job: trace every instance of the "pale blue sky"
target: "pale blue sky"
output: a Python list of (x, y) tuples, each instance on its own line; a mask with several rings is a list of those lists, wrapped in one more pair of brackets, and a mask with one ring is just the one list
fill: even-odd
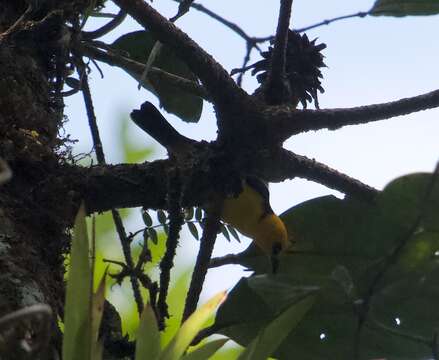
[[(383, 17), (346, 20), (309, 31), (307, 35), (327, 44), (323, 85), (327, 92), (320, 96), (320, 108), (348, 107), (393, 100), (416, 95), (439, 88), (439, 44), (437, 40), (439, 16), (425, 17), (389, 18)], [(303, 134), (288, 140), (284, 146), (296, 152), (316, 159), (378, 188), (400, 175), (418, 171), (431, 171), (439, 157), (439, 110), (431, 110), (363, 126), (345, 128), (334, 132), (322, 131)], [(156, 98), (144, 90), (138, 91), (136, 82), (122, 71), (102, 64), (105, 78), (101, 80), (97, 70), (91, 74), (91, 87), (105, 151), (111, 162), (116, 163), (121, 160), (117, 129), (114, 125), (121, 114), (127, 114), (147, 99), (158, 105)], [(210, 53), (228, 70), (241, 66), (246, 45), (241, 38), (215, 21), (195, 10), (191, 11), (176, 23)], [(258, 0), (224, 1), (205, 0), (198, 2), (238, 24), (250, 35), (267, 36), (275, 31), (279, 1)], [(374, 1), (310, 0), (295, 0), (293, 8), (293, 26), (299, 28), (332, 17), (368, 10)], [(278, 213), (306, 199), (330, 193), (325, 187), (301, 179), (271, 185), (272, 206)], [(73, 137), (81, 140), (77, 146), (78, 151), (87, 151), (92, 147), (81, 95), (66, 98), (66, 114), (71, 118), (66, 127)], [(206, 104), (199, 124), (186, 124), (169, 114), (163, 113), (179, 131), (194, 139), (213, 139), (216, 131), (214, 116), (210, 106)], [(223, 269), (209, 272), (207, 293), (232, 286), (240, 273), (227, 267), (231, 274), (226, 277)], [(156, 146), (155, 157), (164, 157), (164, 152), (155, 142), (133, 125), (131, 130), (133, 141)], [(160, 0), (151, 4), (166, 16), (175, 15), (177, 4), (170, 0)], [(123, 33), (140, 29), (137, 23), (127, 20), (121, 28), (103, 39), (109, 43)], [(221, 254), (242, 249), (248, 244), (228, 243), (219, 238), (215, 253)], [(245, 77), (244, 87), (251, 93), (256, 84), (253, 78)], [(189, 237), (180, 252), (193, 252), (194, 244)], [(98, 25), (93, 19), (87, 28), (93, 28)], [(253, 60), (259, 59), (255, 51)]]

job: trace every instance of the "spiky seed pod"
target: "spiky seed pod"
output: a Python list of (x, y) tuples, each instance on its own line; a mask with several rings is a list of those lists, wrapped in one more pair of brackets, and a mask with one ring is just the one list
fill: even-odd
[[(299, 100), (305, 109), (308, 103), (314, 101), (316, 108), (319, 108), (317, 91), (323, 94), (324, 90), (321, 84), (322, 74), (319, 68), (326, 67), (323, 61), (324, 55), (320, 52), (327, 47), (325, 43), (316, 44), (316, 39), (310, 41), (306, 34), (301, 35), (295, 31), (289, 30), (288, 39), (286, 61), (286, 73), (291, 89), (293, 97), (292, 102), (297, 104)], [(252, 68), (252, 75), (257, 74), (257, 79), (261, 84), (266, 80), (270, 66), (271, 58), (274, 49), (271, 45), (267, 51), (262, 53), (264, 59), (257, 62), (248, 68)]]

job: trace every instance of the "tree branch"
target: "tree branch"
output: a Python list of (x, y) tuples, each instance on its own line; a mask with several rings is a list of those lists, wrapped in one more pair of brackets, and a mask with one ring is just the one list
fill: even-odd
[[(146, 65), (120, 55), (108, 49), (111, 47), (109, 45), (106, 52), (96, 47), (86, 43), (75, 44), (77, 51), (86, 56), (96, 60), (101, 61), (109, 65), (118, 67), (129, 73), (137, 74), (139, 76), (144, 73)], [(205, 88), (197, 83), (193, 81), (183, 78), (167, 72), (155, 67), (151, 67), (146, 76), (153, 81), (160, 82), (166, 82), (173, 86), (198, 96), (208, 101), (211, 101)]]
[[(84, 198), (88, 211), (106, 212), (112, 208), (123, 208), (144, 206), (145, 208), (158, 209), (166, 209), (166, 185), (169, 170), (174, 166), (174, 162), (170, 160), (158, 160), (150, 163), (95, 166), (88, 168), (67, 165), (63, 165), (56, 177), (57, 181), (64, 177), (70, 186), (65, 192), (73, 192), (78, 198)], [(251, 167), (252, 173), (272, 182), (279, 182), (289, 178), (300, 177), (320, 183), (328, 187), (358, 198), (369, 200), (374, 198), (377, 191), (359, 181), (306, 157), (283, 150), (273, 153), (265, 152), (255, 160), (257, 167)], [(207, 172), (202, 172), (191, 182), (191, 186), (186, 189), (182, 203), (183, 207), (196, 206), (206, 202), (210, 194), (206, 189), (212, 189), (212, 178)]]
[(142, 206), (153, 209), (166, 209), (166, 189), (167, 169), (171, 166), (171, 162), (166, 160), (160, 160), (152, 163), (136, 164), (125, 164), (98, 166), (94, 166), (89, 168), (67, 165), (63, 165), (58, 177), (65, 178), (71, 186), (66, 192), (72, 191), (79, 198), (84, 198), (88, 212), (98, 212), (107, 211), (113, 208), (121, 208), (138, 207)]
[(120, 10), (118, 14), (111, 20), (100, 28), (90, 32), (84, 31), (81, 32), (82, 38), (87, 39), (95, 39), (103, 36), (108, 33), (114, 29), (122, 23), (126, 17), (127, 13), (122, 10)]
[(281, 0), (278, 22), (273, 51), (266, 87), (264, 89), (265, 97), (270, 105), (277, 105), (288, 102), (291, 97), (291, 90), (286, 77), (286, 59), (289, 25), (291, 13), (292, 0)]
[(190, 285), (186, 299), (182, 320), (183, 322), (195, 311), (209, 265), (213, 250), (216, 238), (220, 228), (220, 215), (222, 207), (222, 201), (213, 204), (207, 212), (207, 216), (202, 238), (200, 241), (200, 247), (193, 272)]
[(165, 327), (165, 319), (170, 317), (169, 316), (167, 301), (171, 270), (174, 265), (174, 258), (175, 256), (181, 229), (184, 219), (181, 208), (182, 185), (177, 168), (170, 177), (168, 185), (168, 198), (169, 224), (169, 233), (167, 238), (165, 254), (160, 262), (160, 282), (159, 295), (157, 303), (158, 314), (159, 316), (158, 320), (159, 328), (164, 331)]
[[(240, 27), (237, 24), (230, 21), (210, 10), (201, 4), (193, 3), (192, 2), (191, 7), (209, 16), (220, 23), (227, 27), (241, 37), (246, 41), (248, 45), (250, 44), (258, 50), (261, 51), (261, 50), (257, 44), (267, 41), (267, 37), (262, 38), (252, 37), (249, 35)], [(184, 0), (173, 0), (176, 2), (180, 3)]]
[(229, 107), (233, 104), (239, 103), (248, 95), (240, 88), (236, 84), (230, 77), (225, 69), (210, 55), (201, 48), (186, 34), (180, 30), (171, 22), (162, 16), (149, 5), (141, 0), (114, 0), (114, 2), (129, 14), (141, 25), (148, 30), (153, 32), (157, 39), (164, 44), (170, 46), (189, 67), (193, 73), (199, 77), (214, 102), (217, 106)]
[(328, 25), (334, 22), (342, 20), (351, 18), (358, 17), (362, 18), (368, 15), (369, 15), (370, 12), (359, 12), (353, 14), (345, 15), (329, 19), (324, 20), (318, 23), (311, 25), (298, 29), (293, 29), (297, 32), (303, 32), (319, 27), (323, 25)]
[(263, 178), (269, 181), (276, 182), (282, 181), (288, 178), (293, 178), (298, 177), (313, 181), (335, 190), (339, 191), (350, 196), (369, 201), (373, 200), (379, 191), (365, 184), (360, 181), (340, 172), (312, 159), (294, 153), (283, 149), (269, 153), (265, 153), (264, 157), (259, 159), (263, 164)]
[(294, 135), (312, 130), (319, 130), (324, 129), (335, 130), (348, 125), (357, 125), (391, 118), (433, 108), (439, 107), (439, 90), (435, 90), (421, 95), (390, 102), (350, 108), (340, 109), (308, 110), (295, 110), (288, 107), (266, 107), (264, 116), (271, 124), (271, 128), (276, 134), (272, 135), (280, 141), (283, 141)]
[(235, 264), (241, 264), (242, 260), (244, 259), (246, 254), (245, 251), (237, 254), (229, 254), (219, 257), (212, 258), (209, 263), (209, 268), (222, 267), (220, 266)]
[(162, 145), (172, 154), (179, 154), (185, 152), (195, 143), (195, 141), (184, 136), (179, 133), (174, 129), (153, 104), (147, 101), (148, 102), (143, 103), (139, 110), (133, 110), (131, 114), (132, 119), (138, 126)]

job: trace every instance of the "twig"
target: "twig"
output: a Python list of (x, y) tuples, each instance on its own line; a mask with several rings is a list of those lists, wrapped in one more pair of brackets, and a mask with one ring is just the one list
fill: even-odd
[(240, 253), (236, 254), (228, 254), (224, 256), (220, 257), (212, 258), (209, 263), (209, 268), (213, 268), (232, 264), (240, 264), (241, 262), (244, 258), (245, 254), (243, 253)]
[(321, 21), (321, 22), (311, 25), (298, 29), (293, 29), (297, 32), (303, 32), (319, 27), (323, 25), (328, 25), (334, 22), (341, 20), (358, 17), (362, 18), (370, 14), (370, 12), (357, 12), (357, 13), (346, 15), (341, 16)]
[[(112, 66), (116, 66), (130, 73), (130, 72), (139, 75), (143, 73), (146, 65), (118, 54), (111, 50), (111, 47), (105, 44), (107, 51), (103, 51), (92, 45), (85, 43), (75, 45), (77, 50), (84, 55)], [(148, 72), (148, 78), (157, 82), (165, 82), (173, 86), (202, 98), (208, 101), (210, 101), (208, 94), (204, 87), (195, 82), (167, 72), (155, 67), (152, 67)], [(101, 47), (104, 44), (100, 43)]]
[(91, 92), (88, 83), (88, 77), (86, 73), (85, 65), (81, 60), (81, 64), (78, 64), (78, 72), (80, 73), (81, 83), (81, 88), (86, 109), (90, 130), (98, 164), (105, 164), (106, 162), (102, 144), (100, 137), (99, 130), (91, 96)]
[(359, 125), (391, 118), (433, 108), (439, 107), (439, 90), (435, 90), (424, 94), (391, 102), (341, 109), (305, 110), (295, 110), (285, 106), (281, 107), (266, 107), (264, 116), (267, 122), (270, 122), (270, 127), (278, 141), (283, 141), (294, 135), (312, 130), (319, 130), (324, 129), (335, 130), (348, 125)]
[[(87, 114), (92, 135), (93, 142), (98, 162), (101, 166), (106, 163), (98, 128), (93, 106), (91, 94), (88, 83), (88, 78), (86, 73), (85, 64), (83, 64), (82, 60), (78, 60), (78, 71), (80, 72), (80, 76), (82, 80), (82, 91)], [(131, 253), (130, 243), (126, 234), (121, 217), (118, 211), (114, 209), (111, 209), (113, 219), (118, 235), (120, 239), (125, 259), (127, 266), (130, 270), (134, 270), (134, 264)], [(130, 271), (130, 279), (135, 299), (140, 317), (141, 312), (142, 313), (144, 305), (137, 279), (133, 271)]]
[(10, 34), (14, 33), (19, 27), (23, 25), (23, 24), (27, 19), (29, 15), (33, 12), (34, 8), (34, 7), (31, 2), (29, 4), (25, 11), (7, 30), (2, 33), (0, 33), (0, 42), (7, 38)]
[[(123, 223), (120, 214), (117, 210), (113, 209), (111, 211), (117, 232), (121, 242), (122, 248), (127, 266), (130, 270), (135, 268), (131, 253), (130, 244), (127, 238)], [(136, 275), (134, 272), (130, 272), (130, 279), (133, 290), (134, 298), (136, 302), (137, 308), (139, 315), (143, 312), (144, 305)]]
[(81, 34), (83, 39), (95, 39), (103, 36), (111, 31), (121, 24), (125, 19), (127, 14), (122, 10), (120, 10), (118, 14), (110, 21), (106, 24), (104, 25), (100, 28), (96, 30), (88, 32), (86, 31), (82, 31)]
[(288, 39), (288, 35), (291, 12), (292, 0), (280, 0), (280, 8), (278, 20), (278, 24), (275, 37), (274, 45), (266, 87), (264, 89), (265, 97), (270, 105), (278, 105), (287, 102), (291, 97), (291, 90), (286, 77), (286, 58)]
[(220, 216), (222, 205), (222, 201), (219, 201), (212, 204), (210, 208), (206, 212), (207, 215), (204, 229), (202, 237), (200, 241), (200, 247), (194, 268), (189, 288), (186, 299), (182, 320), (183, 322), (195, 311), (209, 265), (218, 231), (220, 228)]
[(174, 22), (188, 12), (194, 1), (195, 0), (181, 0), (183, 1), (179, 1), (179, 5), (177, 14), (169, 20), (172, 22)]
[(166, 244), (166, 251), (160, 263), (160, 282), (159, 295), (157, 304), (157, 308), (159, 316), (158, 321), (159, 327), (162, 331), (165, 327), (165, 318), (169, 318), (168, 307), (166, 300), (168, 292), (170, 279), (170, 272), (174, 265), (173, 261), (175, 256), (178, 243), (179, 236), (184, 219), (181, 208), (181, 179), (178, 174), (178, 170), (176, 170), (169, 177), (168, 192), (169, 226), (169, 232)]
[[(260, 38), (256, 37), (252, 37), (249, 35), (240, 27), (237, 24), (230, 21), (210, 10), (204, 6), (200, 4), (196, 4), (192, 3), (191, 7), (207, 15), (216, 20), (227, 27), (241, 37), (247, 42), (247, 47), (251, 43), (251, 47), (255, 47), (258, 51), (262, 51), (258, 45), (258, 43), (266, 42), (271, 37), (266, 37)], [(180, 3), (184, 0), (173, 0), (176, 2)]]
[[(242, 68), (243, 69), (245, 69), (247, 66), (250, 60), (250, 58), (253, 47), (247, 43), (246, 53), (244, 57)], [(239, 71), (239, 75), (237, 79), (237, 84), (240, 86), (242, 86), (242, 81), (244, 73), (244, 71), (240, 72)], [(232, 76), (233, 71), (233, 69), (231, 74)]]
[(225, 108), (229, 108), (235, 104), (242, 102), (244, 97), (249, 97), (230, 77), (225, 69), (210, 55), (184, 33), (145, 2), (130, 0), (114, 0), (115, 3), (133, 17), (140, 25), (154, 33), (155, 37), (162, 43), (167, 45), (178, 53), (180, 58), (186, 63), (194, 74), (198, 76), (216, 105)]

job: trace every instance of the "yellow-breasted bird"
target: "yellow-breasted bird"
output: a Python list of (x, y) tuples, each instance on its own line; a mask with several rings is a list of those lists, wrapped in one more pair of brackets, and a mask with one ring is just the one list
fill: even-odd
[[(274, 260), (279, 253), (285, 250), (289, 247), (290, 243), (288, 239), (286, 227), (282, 220), (273, 212), (269, 202), (269, 194), (268, 187), (259, 178), (248, 176), (243, 181), (243, 187), (242, 192), (235, 197), (225, 198), (221, 216), (222, 220), (231, 225), (244, 235), (253, 239), (257, 246)], [(273, 262), (273, 271), (277, 265)]]
[[(242, 182), (242, 190), (236, 197), (228, 197), (224, 199), (221, 217), (223, 221), (231, 225), (244, 235), (253, 239), (256, 244), (261, 250), (272, 258), (273, 271), (276, 269), (276, 258), (279, 253), (288, 248), (290, 244), (287, 235), (287, 230), (282, 220), (272, 211), (269, 201), (269, 194), (268, 187), (258, 177), (248, 176)], [(180, 134), (174, 129), (151, 103), (145, 102), (140, 109), (132, 112), (131, 117), (136, 124), (167, 148), (168, 152), (174, 156), (185, 153), (191, 149), (195, 141)], [(217, 196), (211, 201), (221, 201), (221, 197)]]

